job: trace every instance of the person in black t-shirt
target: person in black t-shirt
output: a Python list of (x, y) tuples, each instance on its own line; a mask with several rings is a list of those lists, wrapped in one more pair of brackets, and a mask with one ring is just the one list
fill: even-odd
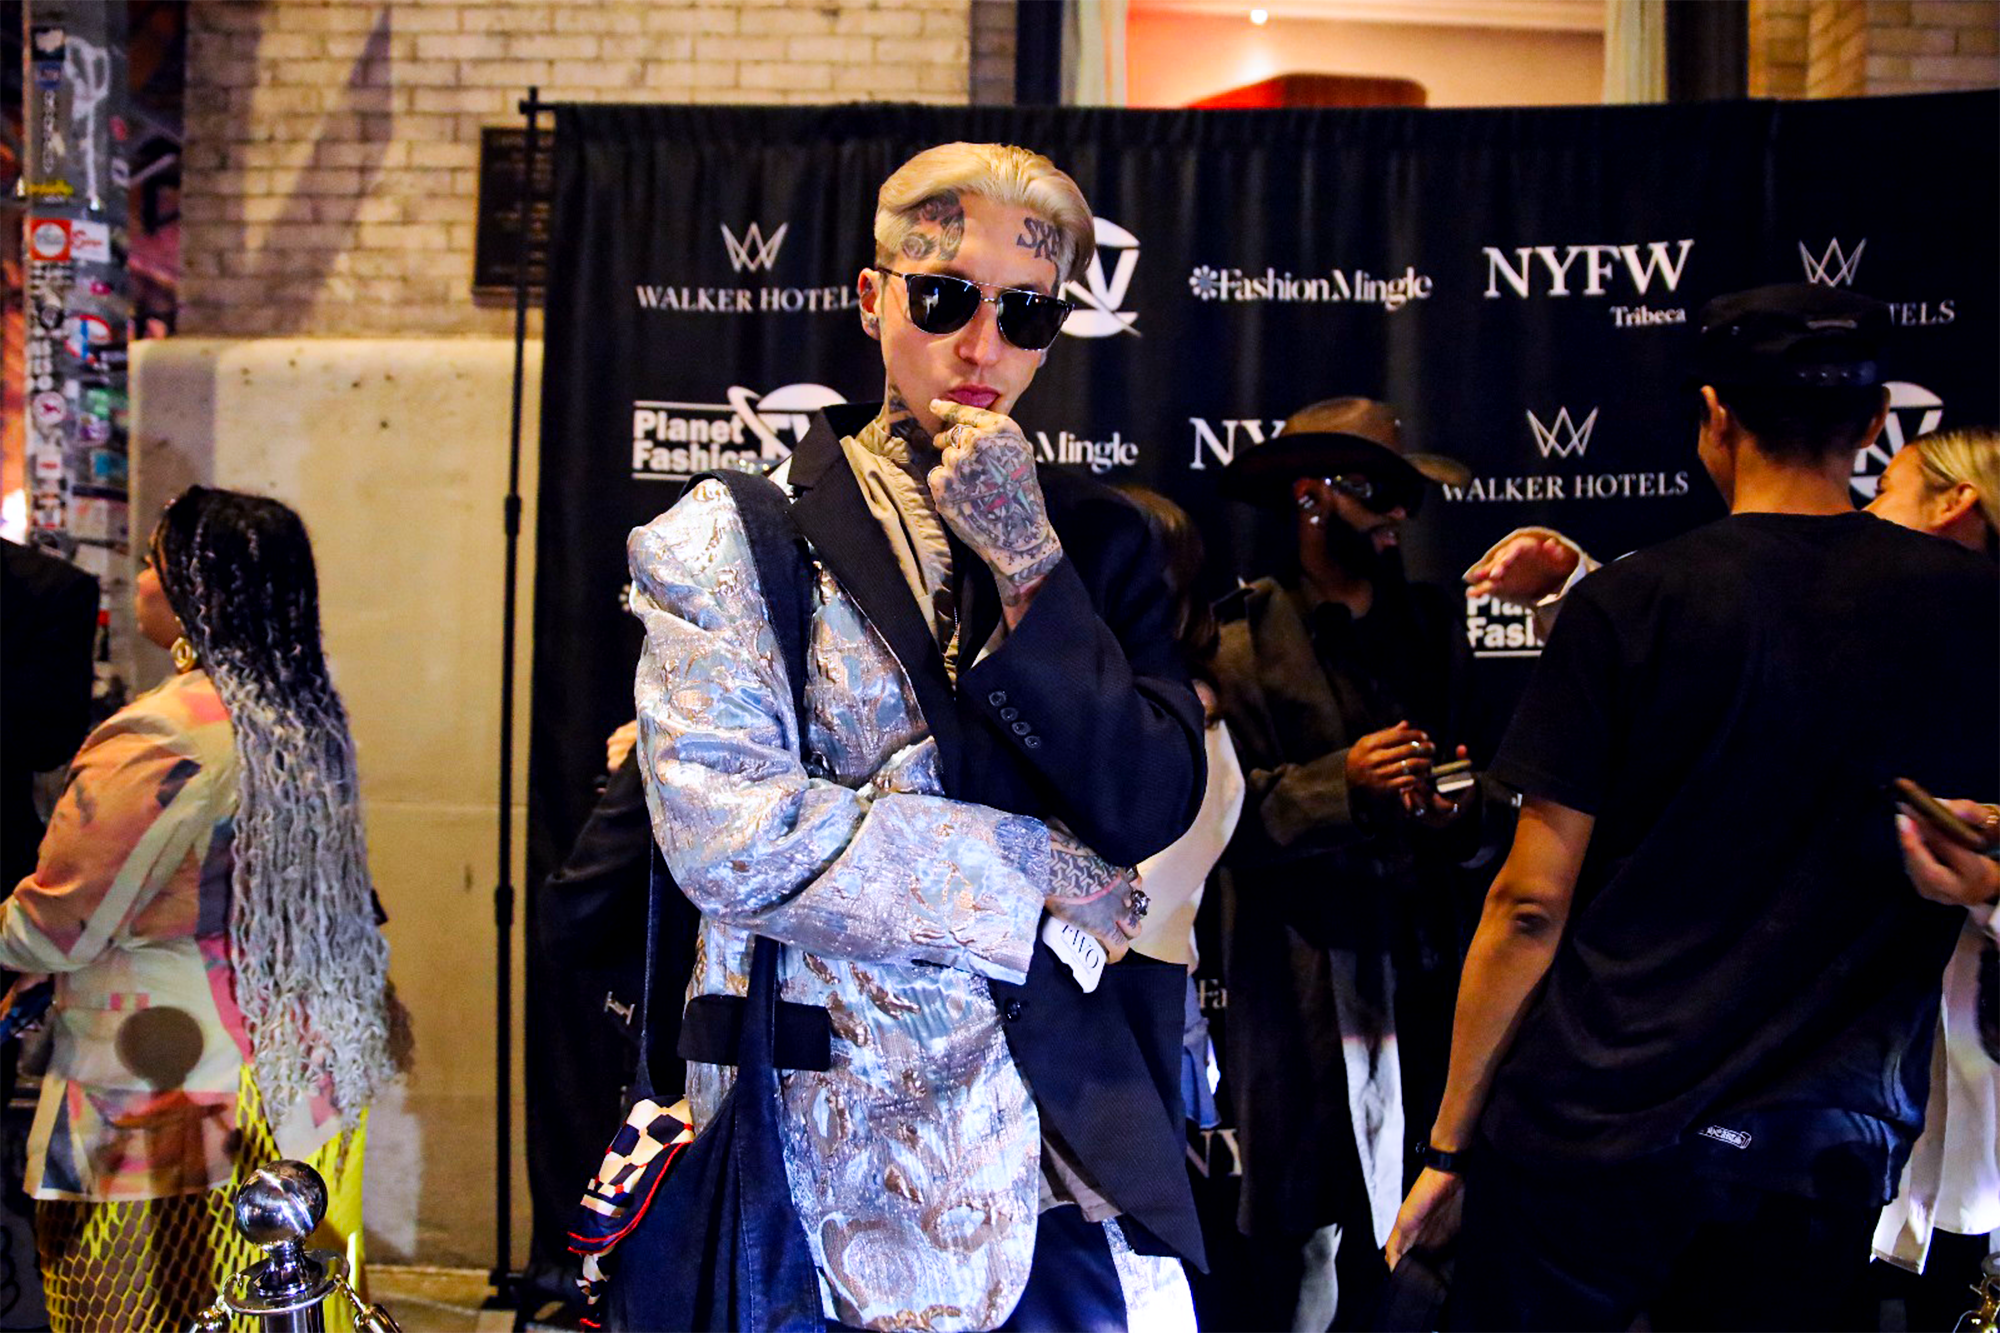
[(1887, 405), (1878, 362), (1887, 310), (1851, 292), (1786, 285), (1719, 298), (1701, 312), (1701, 457), (1731, 516), (1589, 575), (1571, 594), (1494, 768), (1525, 795), (1516, 841), (1491, 891), (1462, 979), (1447, 1089), (1420, 1175), (1389, 1238), (1389, 1259), (1448, 1240), (1463, 1213), (1451, 1323), (1466, 1328), (1624, 1328), (1643, 1310), (1657, 1327), (1831, 1328), (1843, 1294), (1826, 1277), (1851, 1273), (1922, 1123), (1940, 978), (1964, 911), (1920, 898), (1900, 862), (1886, 782), (1902, 775), (1944, 792), (1994, 792), (2000, 724), (2000, 584), (1990, 563), (1949, 543), (1852, 511), (1847, 492), (1854, 450), (1879, 432)]

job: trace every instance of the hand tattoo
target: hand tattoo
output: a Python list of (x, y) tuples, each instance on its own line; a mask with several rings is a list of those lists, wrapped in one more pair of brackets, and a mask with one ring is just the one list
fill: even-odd
[(912, 215), (916, 226), (902, 243), (901, 252), (907, 259), (920, 262), (934, 257), (947, 262), (955, 259), (962, 245), (965, 222), (964, 210), (956, 192), (948, 189), (921, 202)]
[(1110, 864), (1073, 839), (1052, 828), (1049, 834), (1051, 856), (1049, 892), (1045, 903), (1050, 914), (1085, 931), (1105, 946), (1110, 961), (1115, 962), (1123, 955), (1130, 939), (1140, 933), (1141, 918), (1135, 907), (1136, 878), (1133, 873)]
[(1119, 878), (1122, 872), (1073, 838), (1052, 830), (1050, 834), (1051, 865), (1048, 896), (1052, 898), (1083, 899), (1092, 897)]
[(941, 516), (992, 571), (1003, 603), (1017, 606), (1062, 559), (1062, 547), (1050, 524), (1035, 467), (1035, 451), (1012, 420), (1001, 415), (940, 400), (932, 406), (952, 429), (938, 439), (945, 447), (943, 464), (930, 473), (930, 487)]

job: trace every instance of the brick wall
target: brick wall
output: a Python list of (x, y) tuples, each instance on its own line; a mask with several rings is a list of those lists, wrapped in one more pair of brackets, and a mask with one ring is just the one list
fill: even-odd
[(1808, 29), (1807, 95), (1814, 98), (1858, 96), (1866, 92), (1865, 67), (1869, 4), (1864, 0), (1812, 0)]
[(1748, 15), (1749, 30), (1748, 91), (1752, 97), (1800, 98), (1807, 94), (1808, 36), (1813, 0), (1752, 0)]
[(515, 106), (530, 84), (547, 100), (788, 103), (878, 99), (963, 103), (969, 94), (970, 0), (393, 0), (206, 0), (190, 7), (181, 331), (206, 335), (505, 334), (512, 329), (511, 302), (477, 306), (470, 294), (479, 128), (520, 122)]
[[(1753, 0), (1750, 11), (1752, 94), (1797, 97), (1789, 63), (1799, 11), (1806, 13), (1806, 43), (1803, 95), (1814, 97), (1902, 94), (2000, 87), (2000, 0)], [(1761, 66), (1765, 86), (1758, 86)]]
[(2000, 87), (2000, 0), (1911, 0), (1907, 3), (1871, 3), (1865, 73), (1868, 91), (1871, 95)]
[(971, 0), (970, 22), (972, 38), (970, 81), (972, 102), (984, 105), (1012, 105), (1015, 100), (1016, 64), (1019, 0)]

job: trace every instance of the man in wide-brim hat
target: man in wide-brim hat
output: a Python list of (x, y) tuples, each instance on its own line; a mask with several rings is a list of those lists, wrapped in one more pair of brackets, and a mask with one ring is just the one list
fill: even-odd
[(1470, 470), (1458, 460), (1437, 454), (1409, 450), (1403, 441), (1400, 422), (1391, 406), (1372, 399), (1351, 396), (1318, 401), (1292, 414), (1270, 442), (1244, 449), (1225, 471), (1222, 486), (1224, 494), (1256, 504), (1278, 507), (1293, 503), (1301, 482), (1331, 477), (1362, 478), (1378, 489), (1383, 514), (1397, 507), (1413, 515), (1422, 503), (1427, 481), (1462, 486), (1470, 480)]
[(1221, 704), (1245, 767), (1249, 793), (1225, 866), (1231, 926), (1225, 964), (1231, 999), (1227, 1074), (1239, 1119), (1245, 1176), (1239, 1224), (1254, 1239), (1262, 1327), (1325, 1329), (1340, 1306), (1343, 1326), (1369, 1327), (1385, 1271), (1379, 1251), (1395, 1215), (1405, 1168), (1404, 1103), (1426, 1125), (1442, 1078), (1457, 950), (1450, 890), (1457, 862), (1476, 851), (1483, 822), (1477, 784), (1441, 796), (1431, 773), (1440, 751), (1460, 741), (1466, 659), (1461, 598), (1440, 588), (1406, 583), (1398, 549), (1401, 528), (1436, 483), (1465, 484), (1470, 471), (1454, 459), (1410, 449), (1393, 408), (1377, 400), (1344, 396), (1298, 410), (1270, 440), (1242, 449), (1223, 475), (1223, 493), (1289, 518), (1297, 540), (1296, 562), (1227, 599), (1218, 662)]

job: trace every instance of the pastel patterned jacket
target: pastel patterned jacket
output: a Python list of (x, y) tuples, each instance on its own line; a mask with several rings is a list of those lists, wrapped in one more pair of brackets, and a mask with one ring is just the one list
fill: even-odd
[(31, 1132), (26, 1184), (36, 1199), (125, 1200), (177, 1196), (225, 1185), (230, 1175), (240, 1070), (249, 1050), (234, 995), (226, 941), (238, 768), (228, 716), (208, 676), (196, 670), (173, 678), (100, 724), (80, 750), (31, 874), (0, 907), (0, 967), (55, 977), (51, 1060)]

